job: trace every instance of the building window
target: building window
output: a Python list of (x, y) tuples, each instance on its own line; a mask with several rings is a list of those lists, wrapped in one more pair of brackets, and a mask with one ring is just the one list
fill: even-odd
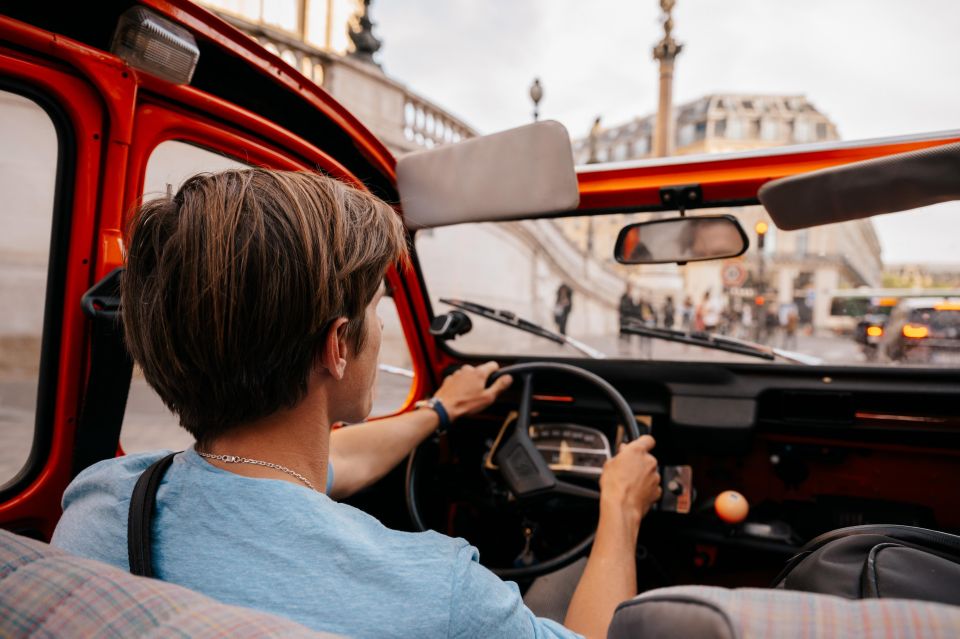
[(694, 125), (689, 123), (681, 126), (679, 130), (677, 143), (679, 147), (684, 147), (690, 145), (694, 139)]
[(714, 135), (717, 137), (725, 137), (727, 128), (727, 119), (720, 119), (715, 122), (714, 127)]
[(734, 139), (738, 140), (744, 137), (744, 133), (743, 121), (739, 118), (735, 117), (731, 117), (727, 119), (726, 137), (730, 139)]
[(805, 229), (798, 231), (795, 235), (795, 252), (798, 257), (802, 257), (806, 255), (808, 251), (809, 235), (809, 231)]
[(779, 123), (775, 120), (771, 118), (765, 118), (762, 122), (760, 127), (761, 135), (760, 137), (764, 140), (769, 141), (777, 140), (780, 136), (779, 129)]
[(262, 12), (262, 21), (267, 24), (281, 28), (289, 32), (297, 32), (299, 29), (298, 3), (294, 0), (272, 0), (269, 2), (263, 2), (261, 10)]
[(828, 132), (828, 128), (826, 122), (820, 122), (816, 124), (816, 140), (823, 140), (827, 139)]
[(694, 140), (698, 141), (705, 139), (706, 135), (707, 124), (705, 120), (696, 123), (694, 129)]
[(815, 132), (812, 123), (807, 120), (798, 118), (795, 122), (794, 129), (794, 140), (800, 143), (811, 142), (816, 138), (814, 136)]

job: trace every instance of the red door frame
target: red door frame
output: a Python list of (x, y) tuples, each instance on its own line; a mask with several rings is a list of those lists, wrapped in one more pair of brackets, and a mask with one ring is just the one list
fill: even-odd
[(0, 522), (6, 527), (33, 530), (50, 535), (59, 513), (60, 497), (69, 480), (72, 455), (74, 426), (79, 413), (80, 391), (77, 381), (77, 371), (86, 370), (87, 326), (79, 305), (79, 299), (91, 284), (95, 262), (97, 213), (109, 211), (110, 190), (102, 188), (99, 178), (121, 159), (108, 151), (113, 139), (108, 129), (102, 96), (84, 79), (17, 52), (0, 49), (0, 73), (32, 87), (57, 104), (66, 115), (73, 140), (74, 158), (68, 158), (73, 173), (67, 177), (73, 201), (65, 203), (63, 212), (69, 218), (63, 226), (69, 228), (59, 341), (60, 345), (56, 360), (44, 362), (44, 366), (55, 368), (56, 389), (48, 450), (32, 450), (33, 464), (40, 469), (35, 475), (14, 478), (10, 484), (18, 493), (0, 504)]
[[(43, 458), (41, 470), (26, 483), (13, 481), (8, 488), (17, 491), (0, 504), (0, 526), (18, 530), (33, 531), (49, 539), (59, 517), (61, 495), (70, 479), (73, 437), (88, 366), (88, 325), (78, 306), (83, 293), (96, 281), (123, 262), (123, 229), (139, 198), (147, 160), (154, 147), (165, 139), (181, 139), (233, 156), (240, 151), (255, 164), (288, 169), (318, 169), (361, 186), (362, 182), (326, 153), (275, 124), (193, 88), (170, 85), (129, 68), (113, 56), (0, 15), (0, 33), (5, 39), (38, 54), (32, 55), (0, 49), (0, 74), (29, 83), (65, 109), (76, 138), (70, 244), (67, 259), (61, 344), (56, 374), (57, 388), (50, 451), (35, 451)], [(406, 339), (411, 344), (418, 344), (417, 325), (412, 319), (414, 305), (403, 283), (404, 277), (393, 268), (388, 275)], [(420, 348), (410, 348), (416, 379), (402, 411), (424, 392), (427, 364)], [(375, 164), (371, 168), (392, 174), (392, 157), (383, 154), (382, 145), (358, 141)], [(348, 113), (342, 117), (351, 132), (359, 127)], [(324, 102), (322, 112), (339, 114)]]

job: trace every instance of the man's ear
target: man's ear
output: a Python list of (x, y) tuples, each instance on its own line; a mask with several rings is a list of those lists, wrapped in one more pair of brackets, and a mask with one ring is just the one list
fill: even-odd
[(337, 381), (343, 380), (347, 362), (347, 350), (346, 329), (348, 322), (347, 318), (341, 317), (332, 322), (326, 334), (318, 360), (319, 366), (327, 371)]

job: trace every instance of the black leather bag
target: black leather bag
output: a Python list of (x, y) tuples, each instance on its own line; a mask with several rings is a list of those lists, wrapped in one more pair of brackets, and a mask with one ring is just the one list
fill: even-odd
[(915, 527), (895, 525), (866, 525), (839, 529), (817, 537), (806, 545), (801, 552), (792, 558), (772, 585), (776, 588), (835, 595), (853, 599), (882, 598), (914, 599), (960, 606), (960, 536)]

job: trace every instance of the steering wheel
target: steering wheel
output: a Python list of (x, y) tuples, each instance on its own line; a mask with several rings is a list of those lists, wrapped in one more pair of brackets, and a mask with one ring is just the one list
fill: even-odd
[[(563, 373), (587, 382), (602, 392), (615, 409), (624, 431), (624, 440), (629, 441), (641, 437), (637, 421), (624, 397), (608, 382), (594, 373), (573, 365), (548, 362), (529, 362), (501, 368), (488, 379), (488, 385), (503, 375), (511, 375), (522, 384), (520, 401), (515, 422), (496, 447), (493, 459), (501, 477), (518, 503), (522, 504), (540, 496), (569, 496), (599, 500), (600, 491), (558, 479), (529, 436), (534, 373), (547, 371)], [(493, 570), (500, 577), (506, 579), (527, 579), (558, 570), (586, 554), (593, 542), (596, 529), (595, 524), (591, 532), (581, 541), (571, 548), (550, 559), (519, 567)], [(412, 451), (408, 460), (405, 488), (408, 512), (415, 528), (420, 531), (427, 530), (419, 505), (416, 480), (422, 445)]]

